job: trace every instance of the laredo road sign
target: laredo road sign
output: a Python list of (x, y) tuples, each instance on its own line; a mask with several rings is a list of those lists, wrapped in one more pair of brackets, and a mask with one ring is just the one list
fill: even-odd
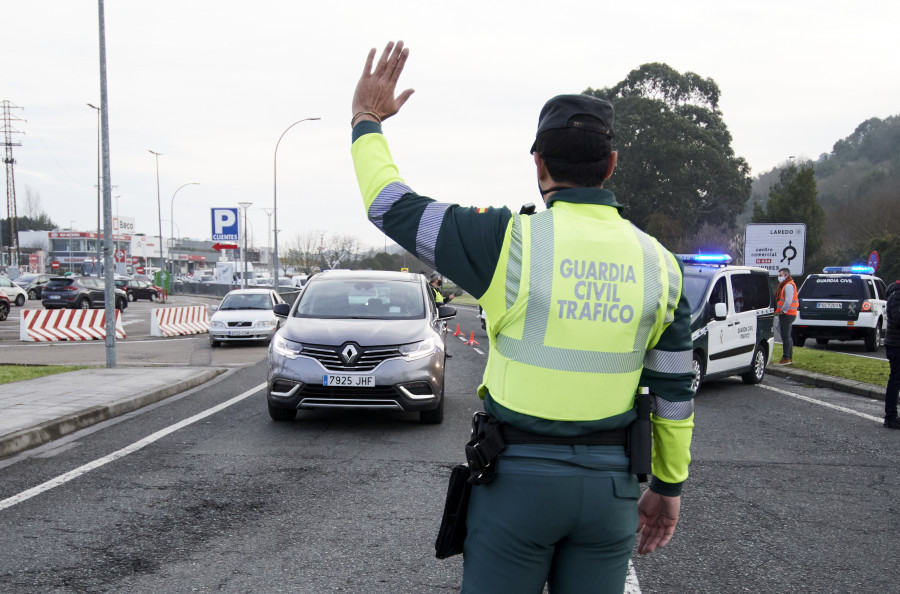
[(744, 259), (744, 265), (768, 269), (770, 276), (776, 276), (780, 268), (789, 268), (792, 276), (804, 275), (806, 226), (802, 223), (766, 223), (764, 224), (746, 224)]
[(212, 208), (212, 241), (235, 241), (239, 240), (238, 224), (238, 208)]

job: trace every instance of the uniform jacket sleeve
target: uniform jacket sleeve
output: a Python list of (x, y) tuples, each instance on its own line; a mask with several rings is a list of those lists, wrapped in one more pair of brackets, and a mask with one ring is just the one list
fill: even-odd
[(512, 216), (507, 208), (475, 208), (440, 202), (413, 192), (400, 177), (379, 124), (364, 121), (354, 126), (351, 152), (358, 181), (369, 220), (378, 228), (428, 266), (448, 277), (477, 299), (484, 294), (491, 282), (500, 254), (505, 232)]
[[(682, 289), (672, 321), (663, 332), (657, 344), (646, 353), (640, 385), (649, 387), (655, 398), (655, 411), (651, 416), (653, 432), (652, 465), (653, 477), (649, 487), (660, 494), (673, 496), (680, 494), (683, 482), (687, 480), (694, 418), (693, 409), (693, 346), (690, 327), (691, 322), (690, 305)], [(683, 276), (683, 264), (678, 260), (679, 269)]]

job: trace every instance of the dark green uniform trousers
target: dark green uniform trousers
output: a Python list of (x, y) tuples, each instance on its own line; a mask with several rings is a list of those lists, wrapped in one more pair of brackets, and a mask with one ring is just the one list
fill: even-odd
[(489, 484), (473, 486), (467, 518), (468, 532), (464, 547), (463, 594), (540, 594), (546, 582), (552, 594), (622, 593), (638, 526), (637, 501), (641, 491), (636, 477), (622, 470), (610, 471), (583, 468), (577, 476), (567, 476), (565, 469), (549, 467), (550, 472), (541, 475), (504, 472), (504, 460), (501, 456), (497, 477)]

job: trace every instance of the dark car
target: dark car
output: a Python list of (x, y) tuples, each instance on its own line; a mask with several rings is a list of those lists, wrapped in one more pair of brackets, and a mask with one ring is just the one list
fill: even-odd
[[(42, 305), (48, 309), (70, 308), (79, 309), (87, 309), (104, 307), (105, 301), (105, 283), (99, 278), (82, 276), (84, 277), (54, 277), (44, 285), (42, 292)], [(115, 288), (115, 309), (124, 310), (127, 306), (127, 294), (120, 289)]]
[(27, 292), (28, 299), (34, 300), (41, 299), (42, 295), (42, 287), (54, 276), (49, 274), (26, 273), (17, 277), (14, 282)]
[(148, 282), (143, 280), (125, 279), (115, 281), (116, 287), (126, 292), (127, 301), (133, 302), (139, 299), (147, 299), (153, 302), (159, 298), (159, 290)]

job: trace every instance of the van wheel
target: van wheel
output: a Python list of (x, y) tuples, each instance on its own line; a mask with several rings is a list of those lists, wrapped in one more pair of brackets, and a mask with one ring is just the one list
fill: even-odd
[(20, 294), (16, 296), (15, 302), (16, 306), (23, 306), (26, 300), (26, 299), (25, 295), (21, 294)]
[(865, 338), (865, 347), (868, 352), (876, 352), (880, 347), (882, 338), (880, 320), (879, 324), (874, 328), (867, 330)]
[(791, 339), (794, 347), (803, 347), (806, 340), (806, 336), (802, 335), (798, 330), (791, 329)]
[(829, 339), (826, 339), (819, 338), (815, 339), (815, 341), (817, 345), (819, 345), (824, 346), (829, 344)]
[(692, 390), (698, 391), (703, 381), (704, 369), (702, 353), (699, 351), (694, 351), (693, 358), (692, 367), (694, 375), (691, 386)]
[(764, 378), (766, 370), (766, 364), (767, 354), (765, 350), (758, 345), (752, 357), (752, 369), (749, 371), (741, 375), (742, 381), (747, 384), (756, 384), (761, 383)]

